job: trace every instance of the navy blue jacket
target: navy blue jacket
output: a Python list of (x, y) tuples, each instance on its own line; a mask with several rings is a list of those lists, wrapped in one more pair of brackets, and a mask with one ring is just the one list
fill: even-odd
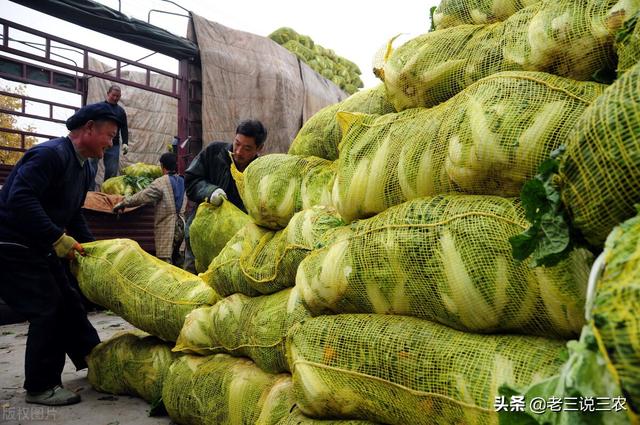
[[(125, 111), (121, 106), (117, 104), (113, 105), (105, 100), (104, 102), (110, 107), (113, 113), (119, 120), (121, 124), (119, 127), (119, 133), (122, 138), (122, 143), (128, 145), (128, 128), (127, 115)], [(120, 139), (117, 132), (115, 137), (111, 140), (113, 145), (119, 145)]]
[(76, 155), (71, 141), (67, 136), (47, 141), (30, 148), (15, 166), (0, 191), (0, 242), (9, 242), (22, 244), (41, 252), (51, 252), (53, 243), (62, 235), (64, 230), (80, 242), (86, 242), (94, 240), (81, 211), (88, 190), (94, 179), (88, 160), (82, 167)]

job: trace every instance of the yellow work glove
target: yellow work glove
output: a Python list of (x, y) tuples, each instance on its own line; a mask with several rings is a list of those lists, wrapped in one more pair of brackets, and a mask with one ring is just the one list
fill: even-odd
[(56, 254), (59, 258), (63, 258), (74, 259), (74, 252), (77, 251), (80, 255), (84, 255), (84, 249), (81, 244), (77, 242), (74, 238), (63, 233), (61, 237), (53, 243), (53, 247)]

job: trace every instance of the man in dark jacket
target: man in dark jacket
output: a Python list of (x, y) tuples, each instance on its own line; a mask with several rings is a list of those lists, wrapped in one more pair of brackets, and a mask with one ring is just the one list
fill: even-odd
[[(263, 148), (267, 135), (267, 130), (261, 122), (256, 120), (244, 120), (238, 125), (233, 143), (213, 142), (197, 155), (185, 172), (185, 184), (188, 199), (197, 205), (202, 202), (208, 202), (215, 206), (221, 205), (224, 197), (245, 213), (246, 210), (231, 172), (232, 163), (242, 173), (250, 163), (257, 158)], [(187, 220), (187, 227), (185, 233), (186, 250), (185, 255), (185, 269), (195, 273), (195, 267), (189, 241), (188, 228), (195, 214), (195, 208)]]
[(62, 387), (61, 376), (67, 353), (78, 370), (87, 367), (85, 358), (99, 342), (98, 334), (88, 319), (79, 295), (71, 286), (64, 271), (63, 261), (85, 253), (80, 243), (94, 240), (81, 211), (87, 191), (95, 178), (87, 158), (101, 158), (117, 132), (119, 120), (107, 105), (100, 103), (85, 106), (67, 120), (68, 136), (51, 140), (37, 145), (27, 151), (13, 169), (0, 192), (0, 296), (11, 307), (30, 321), (25, 358), (25, 376), (26, 402), (52, 406), (72, 404), (80, 401), (80, 396)]
[[(104, 152), (104, 181), (110, 178), (118, 175), (119, 168), (120, 150), (122, 149), (123, 155), (128, 154), (128, 123), (126, 111), (118, 103), (121, 97), (121, 88), (116, 85), (111, 85), (108, 89), (104, 103), (110, 109), (112, 113), (118, 120), (119, 124), (118, 131), (112, 140), (112, 146)], [(90, 163), (94, 174), (97, 174), (99, 161), (99, 158), (90, 159)], [(95, 182), (90, 189), (93, 190), (95, 186)]]

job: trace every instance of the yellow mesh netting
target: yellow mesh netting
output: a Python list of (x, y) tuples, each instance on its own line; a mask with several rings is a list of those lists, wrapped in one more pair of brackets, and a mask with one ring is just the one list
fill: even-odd
[[(235, 358), (223, 353), (206, 357), (185, 355), (174, 362), (167, 375), (163, 389), (163, 402), (172, 420), (180, 424), (201, 425), (217, 425), (256, 424), (264, 407), (273, 410), (273, 406), (265, 406), (270, 391), (283, 380), (290, 379), (288, 374), (275, 375), (264, 372), (248, 359)], [(272, 401), (279, 401), (276, 396)]]
[(314, 156), (330, 160), (338, 159), (338, 146), (340, 142), (341, 133), (336, 118), (336, 113), (340, 111), (359, 112), (370, 114), (384, 114), (396, 111), (386, 97), (385, 85), (381, 84), (374, 88), (359, 91), (341, 102), (326, 107), (314, 114), (303, 126), (297, 134), (290, 147), (288, 153), (297, 155)]
[(468, 193), (518, 196), (523, 183), (534, 176), (540, 163), (565, 140), (572, 127), (588, 106), (604, 91), (605, 85), (591, 82), (579, 82), (545, 73), (520, 71), (499, 73), (478, 81), (451, 99), (432, 109), (416, 108), (380, 117), (342, 112), (337, 115), (344, 131), (332, 196), (334, 205), (346, 221), (370, 216), (410, 199), (455, 191)]
[[(616, 42), (615, 46), (618, 57), (618, 75), (622, 75), (627, 70), (640, 61), (640, 25), (637, 24), (640, 17), (640, 12), (630, 17), (628, 16), (628, 12), (614, 7), (610, 13), (610, 19), (626, 19), (621, 30), (616, 35)], [(620, 5), (624, 4), (621, 1)]]
[(564, 343), (542, 338), (510, 335), (500, 336), (467, 334), (428, 321), (407, 317), (380, 315), (336, 315), (310, 319), (293, 328), (288, 336), (287, 349), (293, 373), (295, 399), (303, 413), (318, 417), (358, 418), (399, 425), (440, 424), (446, 425), (462, 423), (482, 424), (497, 423), (497, 414), (493, 406), (500, 384), (527, 385), (557, 373), (562, 363), (559, 358)]
[(79, 283), (82, 293), (91, 301), (111, 310), (138, 328), (169, 341), (175, 341), (182, 327), (186, 314), (197, 307), (214, 304), (219, 300), (219, 296), (199, 278), (177, 267), (171, 265), (145, 252), (136, 242), (126, 239), (112, 239), (83, 244), (86, 253), (84, 257), (77, 256), (72, 269)]
[(540, 0), (442, 0), (433, 15), (433, 22), (436, 29), (442, 29), (465, 24), (486, 24), (503, 21), (521, 9), (536, 3)]
[(355, 420), (343, 419), (316, 419), (305, 416), (296, 405), (289, 414), (276, 424), (279, 425), (374, 425), (377, 423), (370, 421), (353, 419)]
[(224, 201), (221, 206), (216, 207), (206, 202), (201, 203), (198, 207), (195, 217), (190, 227), (190, 242), (195, 258), (195, 264), (197, 272), (202, 272), (206, 270), (211, 262), (219, 253), (224, 247), (227, 242), (236, 234), (238, 230), (246, 225), (250, 221), (250, 217), (239, 209), (229, 201)]
[(122, 175), (120, 176), (112, 177), (103, 182), (100, 189), (103, 193), (114, 195), (120, 195), (129, 196), (137, 192), (136, 188), (131, 185), (132, 184), (127, 184), (126, 176)]
[(431, 107), (443, 102), (474, 82), (482, 78), (501, 71), (518, 70), (542, 71), (578, 80), (589, 80), (601, 70), (613, 70), (615, 66), (615, 55), (613, 51), (613, 35), (620, 25), (618, 21), (606, 19), (610, 9), (618, 0), (593, 1), (555, 0), (545, 0), (518, 11), (504, 22), (485, 25), (463, 25), (422, 35), (402, 45), (389, 56), (383, 65), (378, 64), (387, 89), (388, 98), (398, 111), (414, 107)]
[[(243, 202), (249, 214), (258, 225), (277, 230), (284, 228), (294, 214), (303, 208), (301, 189), (302, 182), (305, 176), (317, 168), (321, 169), (332, 166), (330, 161), (311, 156), (306, 157), (284, 154), (270, 154), (258, 158), (249, 165), (244, 172), (244, 193)], [(309, 200), (310, 205), (319, 205), (321, 200)], [(324, 173), (313, 173), (325, 181)]]
[(141, 331), (126, 331), (115, 335), (94, 348), (88, 358), (88, 370), (87, 377), (90, 383), (96, 390), (114, 394), (139, 396), (153, 405), (157, 404), (161, 399), (163, 382), (171, 364), (179, 355), (171, 352), (171, 345)]
[(316, 206), (295, 214), (285, 229), (276, 232), (261, 228), (252, 223), (248, 224), (234, 236), (216, 258), (212, 261), (208, 270), (199, 276), (222, 296), (227, 296), (237, 292), (250, 296), (269, 294), (294, 285), (296, 272), (300, 262), (318, 243), (328, 230), (345, 224), (331, 207)]
[(255, 246), (265, 243), (272, 238), (275, 232), (259, 226), (250, 221), (245, 227), (241, 228), (227, 243), (218, 256), (213, 259), (206, 272), (199, 274), (203, 281), (214, 289), (220, 296), (225, 297), (237, 293), (241, 293), (251, 296), (256, 296), (261, 294), (257, 290), (252, 287), (239, 266), (239, 260), (244, 252), (251, 252)]
[(149, 164), (141, 162), (137, 162), (122, 169), (122, 174), (137, 177), (148, 177), (154, 179), (162, 176), (162, 170), (159, 165)]
[(513, 259), (508, 238), (521, 232), (529, 226), (518, 200), (476, 195), (446, 195), (413, 200), (392, 208), (372, 218), (351, 224), (351, 235), (313, 252), (300, 263), (296, 280), (304, 302), (314, 315), (330, 312), (344, 313), (353, 312), (409, 315), (438, 322), (460, 330), (485, 333), (504, 331), (552, 337), (568, 337), (577, 335), (584, 323), (584, 306), (587, 278), (592, 257), (584, 251), (577, 251), (567, 260), (552, 268), (539, 267), (534, 269)]
[(640, 217), (636, 216), (614, 229), (607, 240), (605, 250), (605, 270), (597, 285), (596, 294), (593, 310), (593, 325), (597, 330), (596, 335), (603, 343), (603, 354), (614, 367), (628, 402), (636, 413), (640, 413), (640, 249)]
[[(250, 357), (262, 370), (274, 373), (288, 371), (288, 366), (285, 356), (285, 336), (290, 326), (309, 316), (297, 295), (290, 301), (293, 289), (287, 289), (270, 295), (251, 297), (241, 294), (235, 294), (223, 299), (214, 306), (194, 310), (187, 317), (173, 351), (178, 351), (205, 355), (222, 352), (237, 356)], [(291, 303), (291, 311), (286, 307)]]
[(225, 352), (237, 356), (249, 357), (264, 371), (275, 373), (288, 370), (285, 357), (284, 338), (286, 331), (286, 306), (291, 290), (287, 289), (270, 295), (255, 297), (248, 297), (242, 294), (235, 294), (223, 299), (214, 306), (195, 310), (188, 315), (174, 350), (206, 355), (218, 352)]
[[(232, 177), (235, 183), (239, 193), (242, 199), (244, 196), (244, 176), (243, 172), (240, 172), (237, 168), (234, 161), (232, 160), (231, 162), (230, 169)], [(232, 156), (230, 152), (229, 154), (232, 159)]]
[(301, 190), (300, 194), (302, 199), (302, 209), (308, 209), (317, 206), (332, 206), (332, 190), (337, 168), (337, 161), (323, 164), (315, 167), (308, 171), (303, 177), (301, 184)]
[(567, 148), (560, 165), (560, 180), (563, 185), (562, 194), (564, 204), (570, 211), (573, 224), (582, 231), (585, 238), (593, 245), (600, 246), (614, 226), (635, 214), (634, 204), (640, 202), (640, 158), (638, 154), (638, 145), (640, 141), (640, 63), (629, 70), (605, 91), (585, 112), (575, 126), (567, 141)]
[(283, 425), (283, 420), (290, 415), (290, 411), (295, 408), (295, 403), (293, 391), (293, 383), (290, 375), (279, 375), (279, 379), (274, 383), (266, 397), (260, 414), (255, 423), (257, 425)]

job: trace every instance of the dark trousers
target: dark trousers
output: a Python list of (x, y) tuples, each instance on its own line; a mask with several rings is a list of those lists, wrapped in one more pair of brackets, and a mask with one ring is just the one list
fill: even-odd
[(88, 367), (84, 359), (100, 341), (97, 332), (88, 319), (79, 294), (71, 286), (66, 276), (61, 260), (52, 255), (47, 256), (16, 245), (0, 245), (0, 295), (10, 307), (27, 318), (30, 324), (28, 334), (25, 358), (25, 376), (24, 389), (34, 392), (47, 390), (61, 383), (61, 375), (65, 362), (65, 354), (68, 355), (78, 370)]

